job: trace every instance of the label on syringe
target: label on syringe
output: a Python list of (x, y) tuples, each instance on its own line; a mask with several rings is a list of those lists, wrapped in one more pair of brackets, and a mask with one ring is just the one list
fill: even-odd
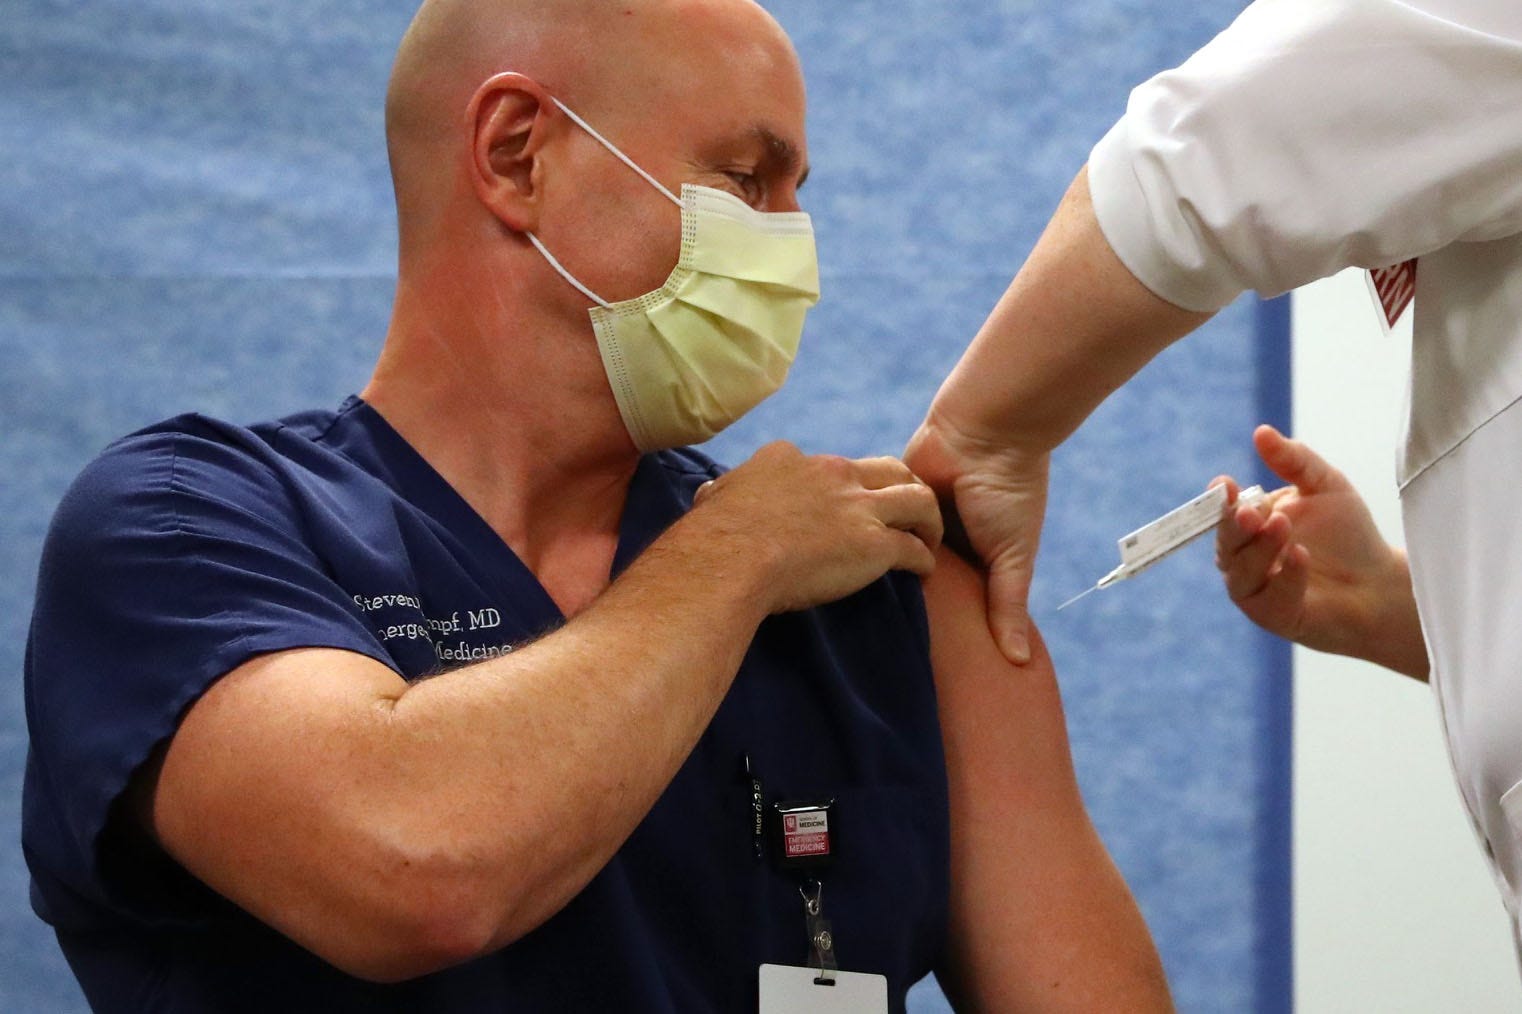
[[(1213, 488), (1117, 541), (1122, 563), (1102, 578), (1092, 587), (1063, 603), (1058, 610), (1064, 609), (1093, 592), (1133, 577), (1216, 527), (1221, 520), (1227, 500), (1226, 486), (1222, 485)], [(1254, 507), (1265, 498), (1264, 489), (1256, 485), (1240, 491), (1237, 503)]]
[[(1190, 501), (1122, 538), (1118, 542), (1122, 565), (1107, 578), (1111, 582), (1131, 577), (1152, 565), (1215, 528), (1219, 523), (1227, 501), (1227, 488), (1223, 485), (1213, 487)], [(1241, 491), (1239, 502), (1248, 505), (1256, 504), (1264, 495), (1261, 487), (1255, 486)]]
[(1122, 563), (1134, 566), (1143, 564), (1153, 557), (1162, 554), (1213, 527), (1218, 522), (1226, 501), (1226, 490), (1224, 486), (1216, 486), (1117, 541)]

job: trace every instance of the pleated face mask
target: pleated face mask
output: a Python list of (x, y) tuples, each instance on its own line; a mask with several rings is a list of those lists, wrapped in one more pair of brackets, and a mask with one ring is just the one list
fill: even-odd
[(644, 452), (707, 441), (780, 388), (795, 357), (806, 313), (819, 299), (817, 256), (809, 214), (759, 212), (731, 193), (685, 183), (679, 199), (557, 99), (561, 111), (681, 209), (682, 241), (679, 261), (662, 287), (634, 299), (610, 303), (593, 293), (560, 264), (531, 232), (527, 236), (551, 267), (597, 305), (589, 311), (604, 366), (625, 426), (637, 447)]

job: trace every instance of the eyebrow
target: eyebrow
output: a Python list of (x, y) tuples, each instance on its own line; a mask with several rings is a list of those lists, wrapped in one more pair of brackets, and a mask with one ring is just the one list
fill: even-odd
[(796, 145), (764, 126), (753, 127), (752, 135), (762, 146), (768, 157), (781, 167), (784, 172), (791, 174), (798, 174), (797, 188), (802, 188), (810, 175), (811, 167), (803, 164), (802, 153)]

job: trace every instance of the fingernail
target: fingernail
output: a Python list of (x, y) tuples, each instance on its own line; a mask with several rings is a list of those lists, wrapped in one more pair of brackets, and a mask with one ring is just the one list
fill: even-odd
[(1002, 651), (1011, 661), (1018, 665), (1022, 665), (1030, 661), (1030, 651), (1027, 639), (1017, 634), (1007, 634), (1004, 639)]

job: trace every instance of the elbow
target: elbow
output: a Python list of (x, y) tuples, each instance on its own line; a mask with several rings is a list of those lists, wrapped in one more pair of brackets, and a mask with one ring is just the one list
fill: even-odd
[[(402, 905), (390, 912), (386, 931), (352, 949), (346, 944), (340, 944), (331, 956), (323, 955), (338, 968), (360, 979), (381, 984), (394, 984), (441, 971), (470, 961), (489, 953), (496, 937), (478, 913), (458, 905), (442, 904), (426, 910), (401, 911)], [(414, 903), (407, 903), (405, 907), (410, 910)]]
[(329, 812), (300, 849), (286, 853), (286, 861), (271, 863), (257, 880), (245, 881), (246, 890), (228, 893), (256, 916), (341, 972), (366, 981), (389, 984), (409, 980), (467, 963), (511, 944), (543, 923), (583, 886), (589, 876), (566, 877), (562, 869), (544, 859), (543, 837), (530, 833), (504, 834), (499, 823), (459, 817), (411, 793), (372, 795), (348, 801), (339, 812)]
[[(351, 975), (387, 985), (455, 967), (507, 947), (538, 928), (568, 903), (602, 864), (589, 860), (568, 877), (558, 876), (507, 850), (443, 847), (420, 855), (416, 852), (392, 861), (392, 876), (385, 878), (381, 916), (368, 924), (384, 927), (364, 949), (348, 952), (344, 961), (328, 959)], [(351, 939), (365, 939), (367, 926), (361, 924)]]
[(511, 913), (519, 909), (518, 891), (499, 874), (491, 876), (485, 866), (440, 850), (424, 855), (392, 856), (387, 862), (388, 870), (356, 890), (349, 918), (332, 924), (326, 939), (310, 941), (307, 945), (320, 957), (346, 973), (370, 982), (392, 985), (472, 961), (512, 942), (519, 934), (511, 930)]

